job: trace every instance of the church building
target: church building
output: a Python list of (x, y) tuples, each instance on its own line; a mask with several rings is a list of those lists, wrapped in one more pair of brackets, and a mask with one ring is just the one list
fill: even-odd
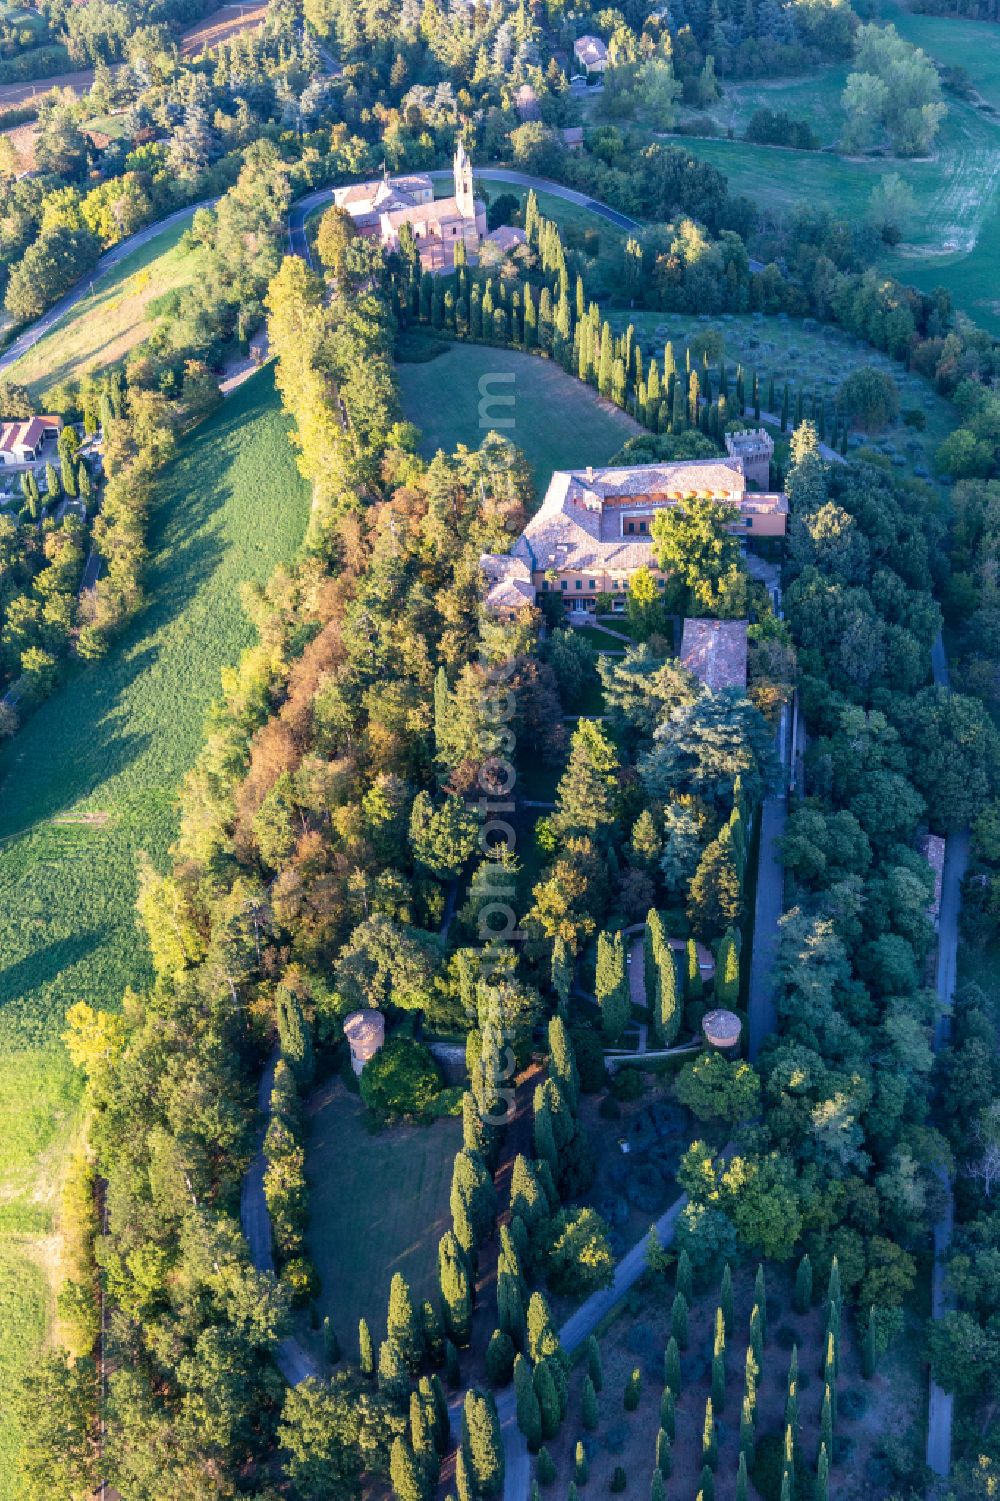
[(359, 234), (378, 239), (387, 250), (398, 250), (400, 231), (405, 224), (411, 227), (417, 244), (422, 268), (431, 272), (448, 271), (454, 268), (456, 246), (462, 242), (472, 260), (487, 232), (486, 205), (474, 196), (472, 164), (463, 142), (459, 138), (453, 163), (455, 195), (435, 200), (432, 179), (424, 173), (383, 179), (334, 189), (334, 202), (350, 214)]

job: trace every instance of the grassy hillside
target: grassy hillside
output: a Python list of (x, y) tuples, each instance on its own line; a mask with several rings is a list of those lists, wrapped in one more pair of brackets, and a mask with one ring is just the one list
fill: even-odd
[[(592, 388), (582, 384), (550, 361), (500, 348), (455, 344), (438, 358), (425, 363), (401, 364), (397, 371), (404, 414), (423, 431), (422, 452), (430, 458), (439, 448), (451, 453), (459, 443), (475, 448), (492, 427), (519, 445), (528, 457), (539, 494), (543, 493), (553, 469), (607, 461), (629, 436), (641, 430), (630, 417), (598, 399)], [(496, 398), (494, 404), (482, 405), (483, 396)]]
[[(148, 963), (134, 917), (136, 855), (141, 849), (162, 865), (176, 828), (176, 792), (201, 743), (205, 712), (218, 691), (220, 667), (234, 662), (252, 637), (238, 597), (243, 580), (264, 581), (277, 563), (295, 555), (309, 511), (307, 490), (296, 469), (270, 371), (251, 379), (188, 441), (160, 484), (150, 535), (149, 605), (103, 662), (82, 668), (26, 725), (0, 758), (0, 1124), (5, 1145), (0, 1173), (0, 1252), (21, 1265), (26, 1297), (35, 1297), (40, 1240), (51, 1230), (63, 1145), (72, 1128), (77, 1091), (58, 1039), (65, 1010), (76, 999), (115, 1006), (125, 986), (148, 980)], [(0, 1294), (0, 1390), (8, 1390), (30, 1324), (21, 1299)], [(11, 1433), (0, 1428), (0, 1499), (9, 1497)]]
[(121, 359), (149, 334), (155, 320), (158, 300), (193, 283), (201, 269), (202, 255), (199, 249), (185, 249), (180, 242), (188, 223), (182, 222), (171, 227), (122, 260), (92, 292), (10, 369), (10, 378), (28, 386), (34, 396), (41, 397), (51, 387), (90, 371), (100, 371)]

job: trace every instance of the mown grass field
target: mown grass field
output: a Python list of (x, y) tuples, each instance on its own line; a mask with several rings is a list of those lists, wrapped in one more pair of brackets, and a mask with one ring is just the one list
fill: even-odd
[[(460, 443), (476, 448), (492, 427), (514, 442), (526, 453), (540, 497), (554, 469), (606, 462), (639, 427), (630, 417), (598, 399), (593, 389), (576, 380), (551, 361), (501, 348), (455, 344), (439, 357), (426, 363), (401, 364), (397, 369), (404, 415), (422, 430), (421, 452), (430, 457), (440, 448), (450, 453)], [(483, 393), (497, 398), (492, 406), (480, 407)]]
[(38, 343), (11, 367), (9, 378), (27, 386), (33, 395), (40, 398), (54, 386), (106, 368), (120, 360), (153, 330), (158, 300), (193, 283), (200, 273), (203, 257), (199, 248), (186, 248), (182, 241), (187, 225), (184, 221), (172, 226), (124, 259), (95, 286), (94, 291), (52, 328)]
[[(848, 219), (864, 217), (872, 189), (885, 174), (898, 173), (914, 192), (915, 210), (901, 246), (882, 257), (883, 269), (927, 292), (940, 285), (949, 288), (957, 306), (987, 329), (1000, 333), (1000, 294), (995, 271), (1000, 259), (1000, 118), (974, 102), (946, 94), (948, 112), (930, 159), (846, 159), (833, 151), (805, 152), (750, 144), (741, 140), (684, 138), (683, 144), (728, 175), (732, 192), (747, 194), (765, 210), (786, 211), (798, 203), (827, 206)], [(840, 65), (820, 75), (731, 86), (712, 113), (720, 125), (741, 134), (754, 109), (766, 107), (809, 121), (827, 148), (836, 145), (843, 125), (839, 99), (848, 68)], [(891, 0), (884, 0), (881, 21), (890, 22), (942, 66), (961, 66), (986, 101), (1000, 108), (1000, 49), (989, 25), (912, 15)]]
[[(33, 1287), (31, 1248), (21, 1237), (51, 1233), (64, 1146), (73, 1128), (79, 1092), (59, 1040), (65, 1010), (76, 999), (107, 1007), (116, 1006), (126, 985), (142, 986), (149, 978), (148, 960), (134, 914), (136, 856), (143, 850), (162, 866), (176, 829), (178, 787), (200, 748), (206, 712), (219, 690), (220, 667), (234, 662), (253, 636), (238, 595), (243, 580), (265, 581), (277, 563), (295, 555), (308, 515), (308, 492), (297, 471), (269, 370), (248, 381), (185, 445), (161, 480), (150, 530), (149, 604), (101, 663), (80, 667), (7, 746), (0, 761), (0, 1126), (4, 1148), (0, 1170), (0, 1252), (21, 1263), (26, 1291)], [(0, 1392), (8, 1390), (23, 1352), (16, 1299), (0, 1306)], [(0, 1498), (11, 1495), (0, 1477)]]
[(18, 1493), (15, 1468), (18, 1443), (18, 1430), (9, 1413), (6, 1402), (37, 1351), (45, 1332), (48, 1299), (45, 1273), (29, 1250), (25, 1252), (18, 1243), (5, 1240), (0, 1243), (0, 1380), (3, 1386), (0, 1401), (0, 1497), (13, 1497)]
[(449, 1225), (449, 1195), (453, 1159), (462, 1139), (460, 1122), (447, 1118), (426, 1126), (398, 1126), (372, 1135), (366, 1127), (361, 1102), (338, 1084), (328, 1093), (311, 1120), (307, 1164), (310, 1198), (308, 1249), (321, 1280), (320, 1312), (329, 1317), (346, 1353), (355, 1354), (358, 1320), (367, 1317), (376, 1345), (384, 1336), (389, 1285), (396, 1271), (407, 1277), (417, 1302), (435, 1297), (438, 1241)]

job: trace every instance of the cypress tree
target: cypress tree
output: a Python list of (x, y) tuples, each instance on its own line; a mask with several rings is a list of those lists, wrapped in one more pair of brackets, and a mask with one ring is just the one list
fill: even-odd
[(580, 1084), (574, 1050), (564, 1021), (560, 1016), (555, 1016), (548, 1023), (548, 1037), (550, 1058), (549, 1067), (552, 1075), (560, 1086), (571, 1110), (575, 1113), (578, 1105)]
[(718, 1442), (714, 1411), (714, 1405), (710, 1395), (706, 1401), (705, 1413), (702, 1438), (702, 1454), (703, 1464), (714, 1470), (718, 1459)]
[(686, 1348), (688, 1341), (688, 1305), (683, 1293), (677, 1292), (674, 1297), (671, 1309), (671, 1334), (680, 1348)]
[(726, 1370), (724, 1353), (713, 1355), (711, 1374), (711, 1394), (713, 1405), (716, 1411), (722, 1411), (724, 1407), (726, 1386)]
[(329, 1364), (334, 1365), (340, 1361), (341, 1357), (340, 1345), (335, 1332), (328, 1317), (324, 1317), (322, 1327), (322, 1334), (324, 1354), (325, 1358)]
[(841, 1283), (838, 1259), (834, 1256), (831, 1263), (826, 1296), (826, 1304), (835, 1304), (839, 1310), (842, 1300)]
[(444, 1344), (445, 1360), (445, 1374), (447, 1383), (450, 1389), (455, 1390), (460, 1382), (460, 1366), (457, 1348), (451, 1339), (446, 1339)]
[(541, 1292), (535, 1291), (531, 1296), (528, 1309), (528, 1352), (532, 1361), (536, 1363), (550, 1356), (557, 1356), (562, 1360), (562, 1353), (557, 1334), (546, 1299)]
[(596, 1391), (591, 1377), (587, 1375), (584, 1379), (582, 1390), (581, 1411), (583, 1426), (587, 1431), (592, 1432), (597, 1429), (599, 1422), (599, 1406)]
[(745, 1457), (746, 1468), (753, 1469), (755, 1453), (755, 1434), (753, 1405), (750, 1396), (744, 1396), (741, 1411), (739, 1438), (739, 1445), (741, 1457)]
[(430, 1493), (429, 1478), (425, 1470), (405, 1438), (398, 1436), (392, 1442), (390, 1457), (390, 1476), (394, 1494), (398, 1501), (428, 1501)]
[(454, 1232), (448, 1230), (439, 1242), (439, 1281), (443, 1322), (448, 1335), (458, 1344), (467, 1344), (471, 1332), (472, 1292), (467, 1262)]
[(675, 1438), (676, 1430), (676, 1404), (673, 1391), (669, 1386), (665, 1386), (661, 1395), (660, 1406), (660, 1426), (668, 1435), (671, 1441)]
[(828, 1451), (825, 1445), (821, 1443), (818, 1457), (815, 1495), (816, 1501), (828, 1501), (829, 1463)]
[(780, 424), (782, 432), (786, 432), (788, 428), (789, 414), (789, 391), (787, 383), (784, 383), (781, 412), (781, 420)]
[(796, 1313), (803, 1315), (808, 1312), (812, 1302), (813, 1290), (813, 1275), (810, 1257), (807, 1252), (801, 1259), (797, 1268), (793, 1298), (793, 1306)]
[(623, 1397), (623, 1404), (626, 1411), (636, 1411), (641, 1398), (641, 1371), (637, 1366), (631, 1372), (626, 1382)]
[(833, 1431), (834, 1427), (833, 1406), (833, 1392), (831, 1387), (828, 1383), (824, 1389), (821, 1409), (820, 1424), (820, 1444), (826, 1448), (828, 1456), (833, 1453)]
[(530, 1366), (523, 1356), (519, 1355), (515, 1359), (513, 1376), (518, 1427), (524, 1436), (530, 1452), (537, 1453), (543, 1438), (541, 1408), (534, 1384)]
[(588, 1376), (593, 1385), (595, 1392), (601, 1392), (603, 1385), (603, 1370), (599, 1342), (594, 1334), (587, 1337), (586, 1352)]
[(542, 1086), (537, 1086), (534, 1095), (534, 1146), (537, 1158), (548, 1165), (554, 1176), (558, 1176), (559, 1166), (559, 1159), (552, 1108)]
[(763, 1330), (759, 1307), (756, 1303), (752, 1309), (750, 1327), (749, 1348), (754, 1357), (758, 1371), (762, 1369), (763, 1361)]
[(664, 1358), (664, 1385), (670, 1388), (676, 1398), (681, 1392), (681, 1367), (679, 1349), (679, 1343), (676, 1337), (672, 1334), (669, 1339), (666, 1348)]
[(732, 1333), (734, 1326), (734, 1309), (732, 1275), (730, 1266), (728, 1262), (724, 1266), (721, 1283), (720, 1294), (720, 1304), (723, 1314), (725, 1333)]
[(687, 1000), (696, 1002), (701, 1000), (703, 991), (703, 985), (696, 942), (694, 938), (688, 938), (686, 946), (686, 954), (685, 995)]
[(524, 343), (526, 349), (532, 349), (538, 346), (538, 337), (537, 316), (531, 284), (526, 282), (524, 286)]
[(585, 1485), (589, 1475), (589, 1466), (585, 1448), (583, 1442), (578, 1440), (575, 1447), (574, 1456), (574, 1481), (579, 1485)]
[(689, 1306), (693, 1298), (693, 1276), (690, 1258), (686, 1249), (682, 1249), (676, 1265), (675, 1284), (676, 1292), (681, 1293)]
[(652, 1476), (650, 1490), (650, 1501), (666, 1501), (666, 1497), (667, 1493), (663, 1476), (659, 1469), (655, 1469)]
[(513, 1164), (511, 1184), (511, 1204), (512, 1216), (518, 1217), (530, 1233), (543, 1219), (549, 1218), (550, 1210), (535, 1169), (522, 1154), (518, 1154)]
[(471, 1388), (465, 1395), (462, 1416), (462, 1451), (466, 1461), (473, 1490), (478, 1496), (491, 1497), (499, 1495), (502, 1489), (504, 1473), (504, 1455), (496, 1407), (492, 1394)]
[(359, 1365), (362, 1375), (370, 1379), (374, 1374), (374, 1352), (373, 1341), (367, 1321), (363, 1317), (359, 1321)]
[(748, 1479), (746, 1455), (741, 1449), (739, 1455), (736, 1482), (736, 1501), (747, 1501), (748, 1493)]
[(559, 1002), (560, 1011), (565, 1011), (568, 1006), (572, 987), (573, 969), (573, 959), (565, 939), (561, 935), (557, 935), (553, 943), (551, 962), (551, 977), (552, 985)]
[(396, 1272), (391, 1281), (387, 1317), (387, 1336), (398, 1352), (401, 1360), (411, 1374), (417, 1374), (423, 1355), (423, 1341), (422, 1330), (409, 1286), (402, 1274)]
[(543, 1446), (539, 1451), (537, 1459), (537, 1473), (539, 1482), (543, 1485), (551, 1484), (556, 1478), (556, 1467), (547, 1449)]
[(665, 1480), (669, 1478), (672, 1470), (672, 1444), (670, 1436), (665, 1429), (660, 1428), (657, 1435), (655, 1454), (657, 1470)]
[(714, 987), (716, 1000), (720, 1006), (732, 1009), (736, 1007), (739, 999), (740, 969), (739, 954), (732, 930), (728, 930), (719, 943), (717, 958)]
[(712, 1470), (707, 1464), (702, 1467), (700, 1478), (699, 1488), (703, 1501), (714, 1501), (715, 1495), (714, 1475)]
[(542, 1435), (546, 1440), (557, 1435), (561, 1419), (561, 1410), (559, 1396), (548, 1360), (542, 1360), (534, 1369), (533, 1378), (534, 1388), (540, 1410)]
[(602, 396), (610, 397), (612, 388), (613, 355), (610, 324), (606, 321), (602, 324), (600, 350), (598, 365), (598, 390)]
[(759, 1310), (762, 1342), (766, 1342), (767, 1332), (766, 1287), (763, 1265), (759, 1263), (755, 1279), (754, 1290), (754, 1302)]

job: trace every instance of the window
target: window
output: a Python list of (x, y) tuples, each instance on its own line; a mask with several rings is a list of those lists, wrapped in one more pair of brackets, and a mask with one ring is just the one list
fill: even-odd
[(597, 587), (597, 582), (594, 578), (589, 581), (589, 588), (594, 591)]
[(627, 522), (627, 532), (630, 534), (634, 534), (635, 530), (635, 526), (634, 522)]
[(645, 521), (641, 521), (639, 524), (640, 533), (647, 533), (647, 524)]
[(657, 584), (660, 589), (665, 589), (665, 579), (661, 577), (657, 580)]
[(550, 587), (549, 581), (547, 579), (543, 579), (542, 585), (543, 591), (548, 591)]
[(568, 586), (567, 581), (564, 579), (560, 581), (560, 586), (562, 590), (566, 590)]
[(575, 582), (575, 587), (578, 591), (582, 589), (582, 580), (578, 579)]

